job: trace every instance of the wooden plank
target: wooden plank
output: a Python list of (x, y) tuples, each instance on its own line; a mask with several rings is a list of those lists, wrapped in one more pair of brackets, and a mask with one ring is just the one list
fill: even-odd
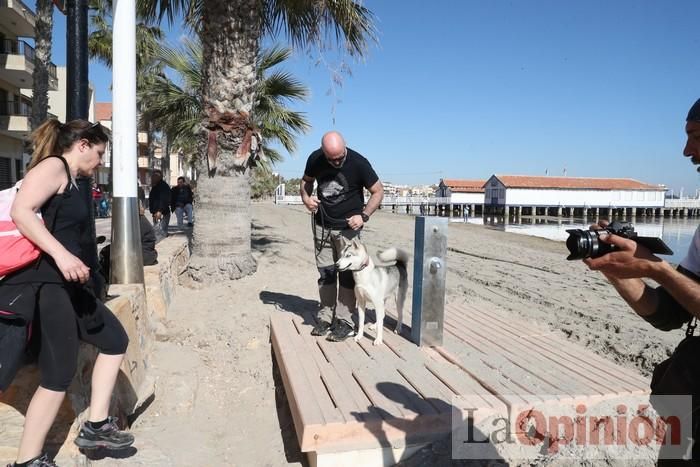
[[(499, 382), (508, 387), (510, 392), (519, 394), (528, 401), (541, 400), (540, 395), (556, 392), (534, 375), (516, 366), (501, 355), (497, 353), (487, 345), (471, 336), (467, 338), (464, 330), (449, 324), (445, 323), (445, 330), (460, 342), (461, 352), (467, 351), (471, 353), (472, 357), (480, 361), (483, 367), (489, 368), (493, 371), (479, 373), (473, 373), (470, 368), (466, 369), (484, 385), (488, 384), (492, 385)], [(499, 389), (499, 393), (508, 392)]]
[[(553, 344), (553, 347), (565, 349), (571, 347), (572, 343), (560, 337), (552, 332), (532, 332), (533, 327), (524, 321), (504, 315), (502, 312), (495, 312), (491, 310), (487, 312), (474, 305), (467, 303), (462, 304), (464, 309), (473, 310), (472, 315), (463, 310), (462, 317), (474, 319), (482, 323), (488, 322), (508, 330), (514, 334), (523, 337), (533, 338), (539, 336), (546, 336), (548, 340), (552, 340), (558, 343), (562, 343), (561, 348)], [(590, 360), (595, 363), (594, 367), (601, 369), (610, 376), (613, 375), (617, 378), (625, 383), (631, 383), (633, 387), (637, 387), (640, 383), (644, 385), (646, 381), (642, 376), (633, 371), (609, 361), (591, 351)], [(580, 348), (576, 348), (575, 352), (567, 352), (569, 356), (578, 357)], [(521, 327), (528, 332), (521, 332), (517, 329)], [(630, 390), (630, 386), (626, 385), (626, 390)], [(512, 323), (517, 323), (515, 329)]]
[[(583, 358), (590, 355), (585, 349), (577, 348), (577, 357), (570, 359), (564, 359), (559, 355), (552, 355), (552, 349), (556, 349), (560, 346), (554, 345), (543, 347), (542, 339), (530, 336), (520, 338), (523, 342), (527, 342), (527, 346), (534, 350), (539, 348), (540, 354), (544, 356), (552, 362), (551, 364), (561, 368), (568, 368), (570, 372), (577, 374), (579, 378), (587, 381), (596, 387), (596, 391), (603, 394), (618, 393), (627, 393), (635, 388), (626, 383), (612, 380), (593, 367), (583, 368), (582, 365)], [(571, 347), (572, 343), (566, 343), (566, 347)], [(547, 336), (548, 343), (551, 336)]]
[(322, 412), (312, 394), (306, 388), (307, 382), (296, 354), (290, 351), (291, 347), (286, 335), (281, 329), (285, 317), (272, 315), (270, 319), (271, 329), (271, 339), (275, 357), (279, 366), (293, 419), (298, 442), (303, 447), (313, 438), (308, 427), (325, 423)]
[(373, 345), (374, 335), (375, 331), (364, 330), (371, 338), (363, 338), (357, 342), (348, 340), (348, 345), (361, 347), (375, 362), (371, 367), (374, 379), (382, 383), (382, 391), (385, 395), (403, 406), (404, 418), (411, 419), (419, 415), (428, 415), (437, 413), (432, 405), (423, 400), (410, 384), (397, 370), (397, 363), (401, 360), (389, 349), (383, 345)]
[(512, 333), (521, 337), (528, 335), (533, 336), (547, 335), (552, 333), (552, 331), (541, 326), (534, 326), (524, 320), (508, 316), (501, 311), (491, 311), (487, 312), (466, 303), (461, 306), (454, 305), (446, 305), (446, 308), (452, 312), (450, 316), (453, 314), (481, 321), (487, 320), (496, 323), (502, 328), (510, 330)]
[(508, 339), (510, 351), (534, 361), (539, 369), (549, 378), (553, 378), (560, 385), (573, 393), (592, 395), (596, 394), (601, 395), (616, 390), (613, 388), (605, 385), (589, 374), (577, 370), (545, 352), (539, 351), (530, 344), (526, 343), (522, 338), (514, 336), (508, 331), (500, 329), (489, 323), (483, 323), (476, 332), (489, 337), (494, 342), (503, 339)]
[[(431, 360), (426, 363), (426, 369), (431, 372), (434, 376), (456, 393), (456, 395), (463, 404), (487, 413), (498, 411), (504, 413), (506, 405), (498, 396), (491, 394), (470, 376), (455, 365), (445, 362)], [(479, 388), (475, 390), (472, 384), (476, 385)]]
[[(422, 414), (426, 414), (443, 411), (450, 407), (450, 403), (454, 393), (440, 381), (435, 379), (433, 375), (425, 369), (424, 362), (427, 356), (413, 353), (414, 359), (406, 360), (399, 357), (387, 343), (400, 339), (392, 330), (384, 329), (384, 344), (380, 346), (372, 346), (376, 331), (369, 330), (369, 339), (361, 339), (359, 344), (366, 348), (369, 354), (384, 366), (384, 372), (393, 369), (398, 370), (399, 373), (428, 404), (433, 410), (428, 410), (423, 404), (413, 407)], [(410, 351), (405, 347), (404, 353)], [(428, 402), (427, 399), (434, 399)]]
[[(588, 371), (582, 371), (579, 366), (563, 360), (559, 357), (554, 355), (547, 349), (543, 349), (537, 350), (538, 347), (533, 345), (522, 338), (511, 338), (514, 347), (528, 353), (530, 357), (535, 359), (547, 366), (554, 366), (562, 376), (584, 385), (590, 388), (594, 391), (600, 394), (606, 394), (612, 392), (626, 391), (627, 389), (600, 379), (600, 374), (593, 374)], [(479, 331), (486, 333), (490, 332), (494, 336), (502, 331), (502, 334), (514, 337), (509, 331), (498, 328), (494, 323), (484, 322), (480, 324)], [(579, 355), (587, 355), (589, 351), (585, 349), (575, 346), (575, 352)], [(549, 343), (553, 336), (547, 336), (543, 338)], [(542, 336), (536, 341), (541, 345), (542, 343)], [(567, 348), (573, 344), (567, 343)]]
[[(321, 378), (320, 371), (313, 361), (306, 355), (301, 354), (299, 350), (304, 347), (302, 339), (292, 321), (290, 317), (287, 315), (277, 323), (277, 332), (286, 337), (283, 338), (289, 347), (290, 352), (282, 354), (283, 359), (297, 357), (303, 373), (306, 377), (306, 385), (305, 390), (314, 397), (316, 404), (321, 410), (325, 424), (344, 421), (340, 412), (335, 406)], [(306, 409), (303, 405), (302, 411)], [(303, 379), (299, 381), (303, 384)]]
[[(509, 342), (506, 349), (522, 367), (530, 371), (539, 373), (550, 382), (563, 389), (569, 395), (589, 395), (596, 394), (600, 395), (608, 393), (612, 389), (597, 382), (596, 379), (576, 372), (556, 359), (549, 358), (543, 352), (537, 351), (531, 346), (525, 344), (523, 340), (506, 329), (501, 328), (489, 322), (485, 322), (470, 326), (473, 332), (482, 336), (495, 344), (502, 342)], [(459, 317), (454, 321), (463, 323), (464, 327), (469, 326), (465, 318)]]
[[(634, 386), (643, 385), (648, 385), (648, 380), (637, 372), (609, 360), (592, 351), (586, 351), (590, 353), (587, 360), (595, 367), (607, 373), (623, 379), (625, 382)], [(551, 339), (553, 345), (561, 349), (563, 353), (569, 357), (576, 357), (579, 353), (572, 350), (572, 343), (561, 336), (553, 336)], [(579, 345), (574, 343), (575, 347)]]
[[(576, 346), (571, 351), (564, 354), (557, 354), (556, 358), (552, 357), (550, 349), (569, 349), (573, 344), (551, 333), (539, 333), (539, 337), (543, 337), (552, 344), (544, 348), (541, 338), (536, 341), (532, 340), (538, 337), (538, 333), (532, 332), (532, 327), (521, 321), (510, 318), (506, 322), (500, 313), (492, 316), (481, 310), (471, 307), (473, 313), (461, 313), (457, 319), (472, 320), (482, 326), (488, 325), (529, 340), (526, 345), (531, 346), (533, 341), (539, 347), (543, 349), (541, 354), (562, 366), (574, 371), (580, 378), (584, 378), (591, 384), (607, 391), (622, 392), (636, 391), (639, 385), (639, 376), (602, 358), (595, 354), (580, 347)], [(580, 357), (583, 350), (586, 356), (597, 363), (589, 365), (589, 371), (579, 371), (581, 361)], [(523, 328), (528, 328), (528, 332), (521, 332), (513, 328), (511, 321), (518, 322), (518, 328), (522, 324)], [(463, 306), (470, 307), (469, 303)], [(614, 375), (614, 379), (610, 378)]]
[(346, 342), (331, 342), (323, 340), (318, 342), (325, 355), (331, 360), (331, 364), (335, 367), (338, 372), (344, 375), (342, 378), (350, 384), (357, 384), (368, 399), (373, 409), (368, 408), (369, 411), (373, 410), (385, 419), (389, 417), (403, 417), (404, 413), (400, 406), (385, 396), (376, 389), (376, 382), (366, 368), (371, 364), (368, 360), (370, 360), (359, 347), (356, 349), (351, 349), (347, 347)]
[[(566, 364), (573, 368), (578, 372), (591, 378), (596, 378), (605, 386), (614, 388), (616, 392), (644, 393), (643, 386), (648, 386), (648, 381), (643, 385), (629, 382), (626, 377), (621, 377), (622, 373), (621, 368), (609, 362), (602, 362), (598, 360), (593, 352), (589, 351), (585, 353), (572, 354), (570, 348), (573, 344), (563, 341), (556, 341), (550, 342), (548, 346), (544, 347), (541, 342), (533, 338), (527, 337), (523, 339), (534, 347), (539, 347), (544, 353), (560, 360), (561, 364)], [(640, 384), (644, 381), (640, 378)]]
[[(353, 421), (357, 419), (358, 413), (362, 421), (380, 417), (372, 412), (366, 412), (369, 402), (356, 384), (350, 384), (343, 382), (337, 371), (328, 361), (318, 345), (317, 340), (322, 338), (309, 335), (312, 327), (303, 324), (303, 318), (295, 315), (292, 319), (306, 347), (298, 350), (303, 354), (310, 355), (313, 359), (320, 371), (321, 377), (336, 406), (346, 421)], [(353, 390), (357, 394), (352, 394)]]
[(572, 395), (572, 391), (565, 383), (561, 383), (556, 377), (550, 374), (547, 368), (541, 367), (534, 362), (513, 350), (512, 345), (515, 339), (507, 339), (495, 340), (489, 336), (455, 320), (455, 326), (459, 328), (464, 338), (468, 339), (471, 345), (477, 346), (487, 351), (488, 356), (498, 355), (513, 364), (513, 369), (517, 371), (516, 377), (529, 377), (531, 374), (531, 380), (537, 384), (537, 389), (542, 394), (563, 394)]
[[(353, 417), (369, 421), (377, 418), (381, 418), (381, 412), (376, 409), (366, 393), (356, 380), (352, 372), (353, 365), (349, 362), (363, 361), (356, 356), (345, 359), (344, 353), (345, 347), (336, 345), (336, 343), (326, 341), (324, 337), (318, 337), (316, 343), (325, 358), (344, 384), (349, 390), (350, 394), (359, 410), (358, 414), (348, 413)], [(302, 315), (311, 323), (316, 322), (310, 312), (306, 312)]]
[(444, 337), (444, 345), (440, 347), (435, 347), (435, 350), (450, 362), (458, 366), (478, 382), (492, 394), (498, 394), (499, 398), (510, 407), (519, 406), (523, 404), (534, 403), (541, 401), (538, 397), (524, 393), (519, 386), (514, 385), (512, 381), (500, 374), (497, 369), (488, 367), (482, 362), (480, 356), (466, 347), (463, 342), (448, 332)]
[[(421, 370), (426, 372), (426, 379), (431, 380), (436, 379), (435, 383), (445, 399), (451, 401), (453, 397), (459, 397), (461, 401), (479, 409), (503, 412), (505, 404), (482, 386), (467, 373), (457, 366), (447, 361), (439, 354), (429, 347), (420, 348), (408, 339), (409, 335), (407, 329), (401, 336), (391, 332), (384, 332), (384, 343), (403, 359), (407, 363), (421, 362)], [(409, 378), (408, 373), (404, 374), (401, 366), (399, 369), (405, 377)], [(421, 384), (417, 378), (414, 384)]]

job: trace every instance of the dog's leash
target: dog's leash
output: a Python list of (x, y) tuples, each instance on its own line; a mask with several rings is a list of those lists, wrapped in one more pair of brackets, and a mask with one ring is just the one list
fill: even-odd
[[(342, 222), (347, 223), (347, 219), (340, 219), (334, 218), (328, 215), (320, 201), (318, 202), (318, 211), (320, 215), (320, 224), (317, 224), (315, 220), (315, 213), (311, 212), (311, 227), (314, 239), (316, 255), (320, 253), (325, 243), (329, 242), (332, 232), (330, 228), (326, 230), (325, 223), (326, 220), (333, 223), (338, 224)], [(318, 240), (316, 225), (319, 225), (321, 229), (321, 234), (320, 243)]]

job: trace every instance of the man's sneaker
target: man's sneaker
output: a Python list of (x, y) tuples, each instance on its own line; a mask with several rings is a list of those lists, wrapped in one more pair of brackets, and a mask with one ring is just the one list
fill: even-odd
[(344, 340), (354, 335), (354, 330), (352, 326), (343, 321), (337, 321), (330, 334), (326, 338), (326, 340), (334, 342), (339, 342)]
[(319, 320), (317, 324), (314, 327), (311, 332), (311, 335), (316, 336), (322, 336), (326, 334), (329, 330), (331, 327), (331, 323), (321, 320)]
[[(29, 467), (57, 467), (59, 466), (49, 459), (47, 454), (44, 454), (39, 457), (33, 460), (26, 465)], [(13, 467), (17, 464), (8, 464), (7, 467)]]
[(82, 424), (78, 437), (74, 441), (77, 446), (82, 449), (94, 449), (98, 448), (115, 449), (122, 449), (131, 446), (134, 441), (133, 435), (124, 431), (120, 431), (116, 423), (118, 418), (109, 416), (108, 422), (99, 429), (93, 429), (88, 422)]

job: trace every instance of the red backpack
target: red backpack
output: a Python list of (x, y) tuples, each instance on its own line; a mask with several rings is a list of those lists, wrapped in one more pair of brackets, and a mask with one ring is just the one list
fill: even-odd
[[(36, 245), (20, 233), (10, 215), (11, 209), (22, 182), (18, 181), (13, 187), (0, 191), (0, 279), (7, 275), (24, 267), (32, 263), (40, 257), (42, 252)], [(69, 183), (72, 180), (67, 162), (63, 157), (52, 155), (46, 159), (55, 157), (61, 160), (63, 163)], [(36, 214), (40, 219), (42, 218), (41, 211)]]
[(18, 190), (21, 184), (21, 181), (14, 186), (6, 190), (0, 191), (0, 277), (20, 269), (28, 265), (40, 257), (41, 251), (35, 244), (21, 234), (10, 216), (10, 212)]

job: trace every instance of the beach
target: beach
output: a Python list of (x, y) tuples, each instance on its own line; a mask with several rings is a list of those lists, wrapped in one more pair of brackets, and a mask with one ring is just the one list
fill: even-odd
[[(128, 459), (101, 459), (95, 465), (300, 465), (304, 461), (297, 445), (285, 393), (274, 364), (270, 343), (269, 317), (283, 308), (317, 309), (317, 273), (314, 260), (309, 214), (300, 206), (277, 206), (270, 203), (253, 203), (253, 246), (258, 265), (256, 274), (222, 285), (184, 281), (165, 323), (159, 326), (151, 367), (157, 385), (157, 398), (133, 424), (138, 452)], [(580, 261), (565, 261), (567, 250), (562, 242), (487, 229), (481, 226), (453, 223), (448, 227), (447, 282), (447, 303), (467, 303), (485, 310), (499, 310), (564, 335), (569, 341), (592, 350), (610, 360), (649, 376), (655, 364), (667, 357), (683, 336), (683, 331), (659, 332), (635, 315), (600, 274), (588, 270)], [(413, 253), (414, 218), (378, 211), (368, 223), (361, 236), (372, 254), (391, 245)], [(449, 462), (449, 451), (443, 448), (424, 452), (415, 465), (441, 465)]]

